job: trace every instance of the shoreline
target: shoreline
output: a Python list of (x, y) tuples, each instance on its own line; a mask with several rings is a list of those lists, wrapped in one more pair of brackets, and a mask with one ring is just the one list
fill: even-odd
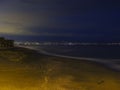
[(113, 63), (108, 61), (105, 59), (89, 58), (81, 57), (80, 57), (66, 56), (53, 53), (50, 53), (42, 50), (38, 51), (38, 49), (33, 47), (22, 47), (24, 48), (37, 51), (38, 53), (50, 56), (56, 57), (69, 59), (73, 59), (86, 62), (90, 62), (95, 64), (99, 64), (101, 67), (101, 65), (106, 68), (116, 71), (120, 72), (120, 65), (113, 64)]
[(0, 90), (119, 90), (120, 86), (120, 73), (113, 70), (111, 70), (95, 62), (87, 61), (80, 59), (82, 60), (78, 60), (60, 57), (48, 55), (41, 53), (35, 50), (33, 50), (26, 48), (20, 47), (22, 48), (16, 47), (13, 49), (8, 49), (0, 51)]

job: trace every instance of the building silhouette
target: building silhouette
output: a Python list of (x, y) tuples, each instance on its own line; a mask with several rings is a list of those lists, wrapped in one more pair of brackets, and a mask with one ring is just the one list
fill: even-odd
[(7, 48), (14, 47), (14, 40), (10, 40), (3, 38), (5, 37), (0, 37), (0, 48)]

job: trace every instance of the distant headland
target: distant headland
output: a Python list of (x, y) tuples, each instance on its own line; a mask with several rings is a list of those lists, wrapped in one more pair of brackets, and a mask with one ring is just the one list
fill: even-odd
[(5, 48), (9, 48), (14, 47), (14, 40), (5, 39), (4, 37), (0, 37), (0, 49)]

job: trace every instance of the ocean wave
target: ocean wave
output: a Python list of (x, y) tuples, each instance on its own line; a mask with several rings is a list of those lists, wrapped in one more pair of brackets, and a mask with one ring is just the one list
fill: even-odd
[(120, 64), (116, 63), (115, 61), (119, 60), (117, 59), (105, 59), (93, 58), (79, 57), (70, 56), (57, 54), (55, 53), (48, 52), (42, 49), (32, 46), (19, 46), (22, 47), (34, 50), (38, 51), (40, 53), (47, 55), (60, 57), (65, 58), (67, 58), (79, 60), (83, 60), (97, 62), (103, 64), (108, 67), (114, 69), (118, 71), (120, 71)]

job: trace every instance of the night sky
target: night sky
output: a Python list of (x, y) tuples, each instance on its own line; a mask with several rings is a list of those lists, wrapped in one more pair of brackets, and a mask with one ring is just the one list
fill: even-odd
[(7, 38), (16, 40), (17, 41), (70, 41), (91, 42), (120, 42), (120, 0), (0, 0), (0, 36), (3, 36)]

